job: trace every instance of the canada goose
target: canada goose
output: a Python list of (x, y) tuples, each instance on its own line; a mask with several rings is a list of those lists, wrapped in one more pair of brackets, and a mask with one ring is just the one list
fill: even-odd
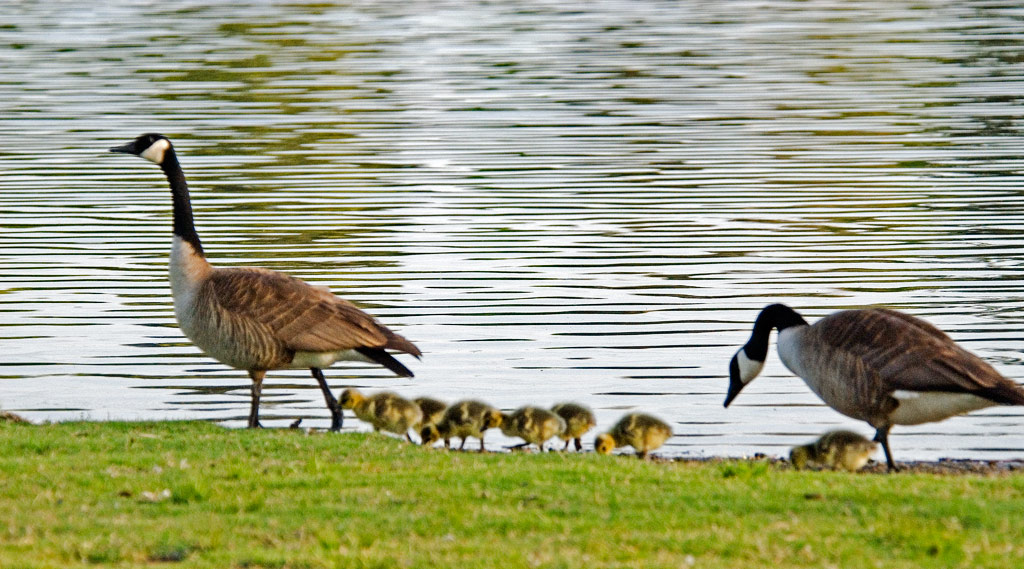
[(522, 438), (525, 442), (524, 447), (535, 443), (542, 453), (544, 450), (544, 444), (550, 439), (563, 433), (566, 427), (566, 423), (562, 418), (551, 411), (536, 406), (525, 406), (507, 414), (503, 413), (500, 428), (506, 436)]
[(18, 423), (27, 424), (30, 422), (19, 415), (12, 412), (6, 411), (0, 411), (0, 423)]
[(888, 442), (888, 433), (893, 425), (912, 425), (942, 420), (952, 416), (995, 405), (1024, 405), (1024, 389), (1001, 375), (990, 365), (959, 346), (943, 332), (925, 321), (890, 309), (874, 308), (836, 312), (810, 325), (794, 310), (782, 304), (773, 304), (763, 309), (756, 319), (751, 337), (730, 361), (730, 384), (725, 406), (729, 405), (743, 388), (756, 378), (765, 363), (771, 329), (778, 328), (778, 354), (784, 365), (803, 380), (826, 404), (844, 415), (865, 421), (877, 430), (874, 440), (882, 444), (889, 470), (896, 470)]
[(375, 431), (383, 431), (403, 435), (409, 442), (413, 442), (408, 430), (420, 424), (422, 417), (422, 413), (418, 405), (394, 393), (385, 391), (365, 396), (355, 388), (348, 388), (343, 391), (339, 400), (341, 407), (345, 409), (352, 409), (357, 418), (372, 425)]
[(437, 423), (443, 415), (448, 406), (445, 402), (429, 397), (419, 397), (412, 400), (421, 408), (422, 418), (418, 427), (422, 428), (428, 425), (433, 425)]
[(502, 415), (497, 409), (485, 403), (474, 400), (465, 400), (453, 404), (447, 408), (440, 420), (434, 425), (429, 425), (423, 428), (421, 432), (422, 445), (430, 445), (443, 437), (445, 448), (450, 448), (450, 439), (456, 437), (463, 439), (458, 450), (462, 450), (468, 437), (474, 437), (480, 439), (480, 452), (485, 452), (484, 439), (484, 432), (488, 429), (501, 426)]
[(629, 413), (620, 419), (610, 431), (597, 436), (595, 443), (595, 450), (600, 454), (610, 454), (616, 447), (631, 446), (637, 451), (638, 458), (643, 459), (647, 458), (649, 452), (661, 447), (667, 439), (672, 436), (671, 427), (663, 421), (653, 416), (642, 413)]
[(558, 404), (552, 407), (552, 411), (563, 419), (566, 424), (566, 429), (558, 436), (566, 442), (563, 451), (568, 449), (570, 441), (574, 441), (576, 450), (582, 450), (581, 436), (592, 428), (596, 426), (596, 420), (592, 410), (585, 406), (575, 403), (568, 402)]
[(354, 305), (332, 294), (327, 288), (314, 286), (281, 273), (261, 268), (213, 268), (207, 260), (194, 225), (187, 183), (171, 142), (162, 134), (145, 134), (122, 146), (111, 148), (111, 152), (137, 155), (160, 166), (169, 181), (173, 200), (173, 243), (170, 256), (170, 278), (176, 319), (185, 335), (206, 354), (229, 366), (247, 371), (252, 381), (249, 428), (259, 427), (258, 412), (263, 379), (268, 370), (309, 368), (321, 388), (332, 417), (331, 430), (340, 430), (344, 417), (320, 369), (342, 360), (377, 362), (400, 376), (413, 377), (413, 373), (384, 350), (392, 349), (418, 357), (422, 354), (415, 345), (391, 331)]
[(814, 442), (794, 447), (790, 454), (790, 462), (796, 470), (803, 469), (810, 462), (832, 469), (839, 468), (852, 472), (859, 470), (866, 464), (870, 457), (878, 449), (878, 443), (870, 440), (857, 433), (846, 430), (834, 430), (826, 433)]

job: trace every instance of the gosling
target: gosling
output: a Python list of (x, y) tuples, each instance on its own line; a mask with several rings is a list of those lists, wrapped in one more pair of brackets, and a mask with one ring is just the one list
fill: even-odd
[(566, 422), (566, 429), (559, 436), (565, 443), (563, 451), (568, 450), (570, 441), (574, 441), (577, 452), (582, 450), (582, 436), (596, 425), (596, 419), (591, 409), (583, 405), (569, 402), (557, 404), (551, 410)]
[(421, 430), (428, 425), (436, 425), (443, 415), (448, 406), (445, 402), (428, 397), (419, 397), (412, 400), (420, 407), (422, 414), (422, 419), (420, 423), (417, 427)]
[(638, 459), (645, 460), (650, 452), (661, 447), (667, 439), (672, 436), (672, 429), (667, 423), (653, 416), (642, 413), (629, 413), (620, 419), (609, 432), (597, 436), (595, 443), (595, 450), (601, 454), (610, 454), (615, 448), (630, 446), (636, 450)]
[(468, 437), (474, 437), (480, 439), (480, 452), (485, 452), (484, 439), (485, 430), (501, 426), (502, 416), (499, 410), (485, 403), (474, 400), (465, 400), (453, 404), (447, 408), (439, 421), (435, 424), (424, 427), (421, 431), (422, 444), (430, 445), (440, 439), (444, 439), (444, 445), (446, 449), (450, 448), (450, 438), (458, 437), (462, 439), (458, 450), (463, 450)]
[(409, 429), (419, 424), (422, 419), (422, 412), (419, 406), (391, 392), (379, 392), (369, 396), (365, 396), (356, 389), (350, 388), (342, 392), (340, 403), (343, 409), (352, 409), (357, 418), (372, 425), (375, 431), (383, 431), (403, 435), (409, 442), (413, 442), (409, 434)]
[(524, 406), (507, 415), (503, 413), (500, 428), (506, 436), (522, 438), (526, 443), (515, 448), (528, 447), (532, 444), (538, 445), (540, 452), (544, 452), (544, 444), (553, 437), (560, 436), (566, 430), (566, 422), (559, 416), (552, 412), (540, 407), (532, 406)]
[(812, 443), (794, 447), (790, 454), (790, 462), (796, 470), (804, 469), (809, 462), (830, 469), (841, 469), (851, 472), (859, 471), (878, 449), (878, 443), (852, 431), (843, 430), (829, 431)]

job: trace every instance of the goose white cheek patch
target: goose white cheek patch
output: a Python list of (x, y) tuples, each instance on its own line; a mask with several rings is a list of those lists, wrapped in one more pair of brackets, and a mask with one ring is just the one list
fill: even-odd
[(736, 357), (738, 367), (740, 374), (740, 379), (746, 384), (753, 380), (761, 371), (765, 362), (752, 359), (746, 355), (745, 350), (742, 349), (737, 352)]
[(166, 151), (170, 146), (170, 142), (165, 139), (159, 139), (148, 148), (140, 154), (140, 156), (158, 165), (163, 162)]

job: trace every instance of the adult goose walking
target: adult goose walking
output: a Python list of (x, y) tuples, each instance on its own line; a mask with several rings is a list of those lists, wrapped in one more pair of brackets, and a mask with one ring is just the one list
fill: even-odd
[(324, 287), (313, 286), (282, 273), (260, 268), (214, 268), (206, 259), (194, 223), (186, 180), (171, 142), (163, 134), (145, 134), (122, 146), (111, 148), (111, 152), (137, 155), (159, 165), (168, 179), (173, 199), (173, 242), (170, 257), (170, 279), (176, 319), (185, 335), (206, 354), (229, 366), (247, 371), (252, 381), (249, 428), (259, 427), (258, 411), (263, 379), (268, 370), (309, 368), (320, 386), (332, 417), (331, 430), (339, 430), (343, 423), (343, 414), (324, 377), (321, 369), (341, 360), (377, 362), (400, 376), (413, 377), (412, 373), (385, 350), (394, 350), (418, 357), (422, 354), (415, 345), (391, 331), (354, 305), (336, 296)]
[(876, 429), (875, 441), (882, 443), (889, 470), (896, 470), (888, 442), (888, 433), (893, 425), (913, 425), (942, 420), (952, 416), (996, 405), (1024, 405), (1024, 388), (1000, 374), (990, 365), (958, 345), (939, 329), (920, 319), (890, 309), (874, 308), (836, 312), (810, 325), (794, 310), (782, 304), (772, 304), (761, 311), (756, 320), (750, 340), (733, 356), (730, 365), (730, 384), (725, 406), (729, 405), (744, 387), (760, 373), (767, 355), (770, 331), (778, 328), (777, 350), (784, 365), (803, 380), (826, 404), (844, 415), (865, 421)]

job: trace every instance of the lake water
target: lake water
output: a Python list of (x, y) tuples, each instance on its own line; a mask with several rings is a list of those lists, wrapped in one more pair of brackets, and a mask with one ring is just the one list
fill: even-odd
[[(772, 355), (762, 377), (724, 410), (728, 363), (764, 304), (786, 301), (812, 320), (838, 309), (878, 305), (901, 309), (932, 321), (1011, 378), (1024, 379), (1024, 147), (1021, 136), (1024, 93), (1024, 11), (1018, 3), (862, 1), (699, 2), (593, 1), (569, 9), (564, 2), (496, 2), (8, 3), (0, 30), (0, 407), (36, 420), (205, 419), (241, 427), (249, 410), (248, 378), (198, 353), (175, 326), (165, 268), (170, 240), (170, 195), (159, 169), (139, 159), (105, 152), (143, 132), (159, 131), (174, 139), (192, 188), (198, 229), (213, 263), (272, 267), (333, 288), (418, 344), (424, 360), (403, 359), (418, 375), (402, 380), (369, 365), (336, 366), (326, 372), (330, 384), (446, 398), (479, 397), (503, 408), (577, 400), (593, 406), (604, 429), (628, 409), (647, 410), (672, 422), (676, 434), (662, 452), (685, 456), (780, 454), (832, 427), (873, 430), (828, 409)], [(896, 459), (1018, 458), (1024, 455), (1024, 408), (995, 408), (939, 423), (893, 429)], [(328, 424), (320, 391), (306, 371), (269, 373), (261, 412), (266, 426)], [(489, 433), (492, 448), (511, 442)]]

